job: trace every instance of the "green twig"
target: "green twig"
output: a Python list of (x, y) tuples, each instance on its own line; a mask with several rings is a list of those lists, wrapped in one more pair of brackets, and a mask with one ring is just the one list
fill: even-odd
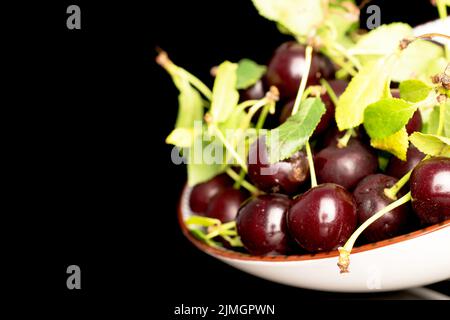
[(234, 181), (239, 182), (242, 187), (243, 187), (251, 193), (255, 195), (263, 193), (259, 189), (250, 183), (240, 177), (233, 169), (227, 167), (226, 172)]
[(306, 147), (307, 157), (310, 169), (311, 186), (312, 188), (317, 186), (317, 182), (315, 170), (314, 165), (313, 158), (310, 146), (309, 141), (306, 142)]
[(309, 73), (312, 59), (312, 52), (313, 50), (311, 46), (307, 46), (306, 48), (305, 55), (305, 63), (304, 68), (302, 74), (303, 75), (301, 81), (300, 85), (299, 90), (297, 93), (292, 112), (292, 116), (293, 115), (298, 111), (303, 95), (304, 90), (305, 90)]
[(355, 243), (357, 239), (365, 229), (371, 225), (374, 222), (385, 214), (398, 207), (406, 203), (411, 200), (411, 194), (409, 191), (406, 195), (394, 202), (393, 202), (376, 213), (368, 219), (352, 234), (343, 247), (338, 248), (340, 254), (338, 263), (341, 273), (344, 273), (348, 272), (348, 267), (350, 262), (349, 257)]

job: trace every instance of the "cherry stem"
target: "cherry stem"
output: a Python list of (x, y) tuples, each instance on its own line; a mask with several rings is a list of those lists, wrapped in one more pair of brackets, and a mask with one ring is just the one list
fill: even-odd
[(247, 190), (254, 195), (262, 194), (263, 192), (253, 185), (239, 176), (233, 169), (227, 167), (226, 172), (234, 181), (239, 183), (243, 187)]
[(233, 221), (222, 224), (215, 225), (208, 227), (208, 233), (206, 236), (207, 239), (211, 239), (215, 237), (224, 233), (228, 235), (237, 235), (237, 233), (238, 232), (229, 234), (230, 229), (235, 228), (236, 228), (236, 221)]
[[(396, 195), (401, 189), (409, 180), (412, 173), (413, 169), (412, 169), (408, 172), (390, 188), (388, 188), (384, 189), (384, 192), (387, 197), (393, 200), (397, 200), (397, 196)], [(421, 160), (422, 161), (429, 159), (431, 157), (428, 155)]]
[(309, 163), (311, 182), (311, 186), (312, 188), (317, 186), (318, 185), (317, 182), (315, 170), (314, 165), (313, 158), (309, 141), (307, 141), (306, 144), (306, 150), (308, 162)]
[(405, 184), (409, 181), (411, 174), (413, 170), (411, 170), (407, 173), (391, 187), (390, 188), (386, 188), (384, 189), (384, 193), (389, 199), (393, 200), (397, 200), (397, 194)]
[(443, 0), (436, 0), (436, 4), (438, 11), (440, 19), (445, 19), (447, 17), (447, 13), (446, 2)]
[(240, 156), (234, 149), (232, 145), (228, 142), (221, 131), (214, 123), (210, 123), (209, 126), (223, 144), (227, 150), (245, 172), (248, 172), (247, 166), (245, 162)]
[(324, 87), (330, 98), (335, 106), (337, 106), (338, 101), (338, 97), (336, 95), (334, 91), (330, 85), (326, 80), (322, 78), (320, 81), (321, 85)]
[(362, 68), (361, 64), (358, 59), (355, 58), (355, 57), (348, 53), (346, 48), (345, 48), (341, 45), (335, 42), (332, 45), (335, 50), (337, 51), (350, 62), (351, 62), (354, 67), (358, 70), (359, 70)]
[(184, 69), (175, 65), (170, 59), (165, 51), (160, 51), (156, 58), (156, 62), (164, 68), (169, 74), (173, 75), (177, 75), (184, 78), (193, 86), (207, 98), (211, 101), (212, 99), (212, 92), (203, 82), (193, 75)]
[(313, 48), (309, 44), (306, 48), (305, 53), (305, 63), (302, 75), (303, 74), (297, 95), (295, 100), (293, 109), (291, 114), (294, 115), (298, 110), (303, 97), (303, 94), (305, 90), (309, 73), (312, 59), (312, 54)]
[(445, 117), (445, 113), (446, 103), (441, 103), (439, 109), (440, 107), (439, 114), (439, 122), (437, 131), (436, 135), (440, 136), (442, 134), (444, 127)]
[(411, 200), (411, 192), (408, 192), (407, 194), (394, 202), (393, 202), (376, 213), (368, 219), (352, 234), (343, 247), (338, 248), (339, 252), (339, 259), (338, 264), (341, 273), (349, 272), (348, 269), (350, 262), (349, 256), (357, 239), (365, 229), (371, 225), (374, 222), (385, 214), (398, 207), (406, 203)]
[(347, 145), (350, 139), (353, 134), (354, 133), (353, 128), (351, 128), (347, 130), (345, 134), (342, 138), (338, 139), (337, 147), (340, 148), (345, 148)]

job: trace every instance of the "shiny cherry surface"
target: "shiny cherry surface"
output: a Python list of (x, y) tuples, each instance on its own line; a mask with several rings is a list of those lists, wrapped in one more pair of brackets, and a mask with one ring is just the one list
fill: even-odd
[[(284, 43), (277, 48), (271, 60), (268, 65), (266, 76), (267, 87), (275, 86), (279, 89), (282, 99), (294, 99), (298, 91), (305, 63), (305, 46), (293, 41)], [(308, 77), (308, 85), (318, 84), (321, 77), (327, 78), (333, 77), (334, 70), (333, 66), (329, 59), (318, 53), (313, 53), (310, 70)]]
[(193, 212), (198, 215), (205, 215), (208, 205), (213, 197), (222, 191), (232, 186), (233, 182), (226, 174), (222, 174), (217, 176), (206, 182), (197, 185), (193, 187), (190, 196), (189, 201), (190, 207)]
[(286, 214), (291, 202), (287, 196), (279, 194), (268, 194), (261, 195), (246, 202), (239, 210), (236, 221), (238, 233), (244, 246), (251, 254), (258, 255), (265, 255), (286, 254), (291, 251), (291, 240), (287, 232), (286, 219)]
[(331, 250), (343, 245), (354, 231), (357, 224), (357, 220), (356, 205), (353, 196), (341, 186), (334, 184), (322, 184), (310, 190), (296, 198), (288, 212), (287, 219), (287, 223), (290, 234), (301, 247), (310, 252), (315, 252)]
[(266, 92), (265, 88), (262, 80), (258, 80), (255, 84), (246, 89), (242, 90), (240, 90), (240, 95), (241, 101), (252, 100), (257, 100), (261, 99), (265, 96)]
[(450, 218), (450, 158), (436, 157), (421, 162), (416, 166), (411, 175), (410, 184), (413, 210), (423, 224), (434, 224)]
[(299, 151), (290, 158), (273, 164), (269, 164), (265, 140), (265, 136), (262, 136), (250, 146), (247, 162), (248, 162), (248, 171), (249, 179), (259, 188), (267, 192), (271, 192), (292, 194), (298, 191), (301, 185), (306, 181), (309, 176), (309, 167), (306, 155), (303, 151)]
[(205, 215), (208, 217), (218, 219), (223, 223), (234, 221), (240, 206), (248, 197), (244, 190), (238, 190), (231, 187), (220, 192), (212, 198), (209, 204)]
[(318, 181), (321, 183), (335, 183), (340, 185), (349, 190), (353, 189), (358, 183), (362, 179), (368, 175), (375, 173), (378, 167), (378, 159), (374, 152), (358, 140), (351, 137), (346, 147), (340, 148), (333, 144), (325, 148), (315, 155), (314, 160)]
[[(358, 184), (353, 193), (357, 205), (358, 223), (361, 224), (376, 213), (395, 201), (385, 196), (384, 189), (392, 187), (399, 179), (382, 174), (374, 174), (366, 177)], [(368, 241), (373, 242), (384, 240), (398, 235), (406, 231), (409, 225), (410, 209), (409, 204), (405, 204), (388, 212), (374, 222), (364, 230), (363, 235)], [(403, 193), (398, 193), (397, 196), (401, 197)]]

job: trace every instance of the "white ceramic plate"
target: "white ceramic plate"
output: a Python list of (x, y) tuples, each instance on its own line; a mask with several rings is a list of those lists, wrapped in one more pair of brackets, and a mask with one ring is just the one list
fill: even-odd
[(315, 254), (259, 257), (240, 253), (229, 250), (210, 247), (193, 237), (189, 232), (184, 222), (191, 214), (188, 202), (190, 189), (186, 188), (181, 196), (179, 208), (179, 221), (184, 234), (196, 247), (208, 254), (236, 268), (256, 276), (275, 282), (292, 286), (325, 291), (344, 292), (367, 292), (401, 290), (426, 285), (445, 280), (450, 278), (450, 219), (439, 224), (404, 235), (383, 241), (362, 246), (354, 249), (350, 257), (350, 273), (340, 274), (337, 264), (338, 258), (338, 251)]

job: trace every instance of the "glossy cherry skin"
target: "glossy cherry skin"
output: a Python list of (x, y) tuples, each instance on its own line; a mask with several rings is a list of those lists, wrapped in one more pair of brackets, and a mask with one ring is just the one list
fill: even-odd
[(257, 100), (261, 99), (265, 96), (266, 92), (265, 88), (262, 80), (258, 80), (255, 84), (246, 89), (242, 90), (240, 90), (240, 95), (241, 101), (252, 100)]
[[(331, 126), (334, 122), (335, 106), (327, 92), (326, 94), (321, 95), (321, 99), (324, 104), (326, 108), (326, 113), (322, 116), (320, 121), (312, 135), (314, 137), (322, 133)], [(329, 83), (338, 98), (342, 94), (348, 84), (346, 81), (340, 80), (330, 80)], [(284, 105), (281, 114), (279, 118), (280, 123), (285, 122), (291, 115), (295, 100), (295, 98)]]
[[(281, 98), (286, 100), (295, 98), (298, 91), (305, 63), (305, 46), (295, 42), (286, 42), (277, 48), (271, 60), (268, 65), (267, 73), (265, 78), (267, 87), (275, 86), (279, 89)], [(328, 78), (333, 76), (334, 70), (333, 66), (329, 59), (318, 53), (313, 53), (308, 79), (308, 85), (318, 84), (321, 77)]]
[(250, 181), (263, 191), (270, 192), (292, 194), (298, 191), (300, 187), (309, 177), (309, 167), (306, 155), (303, 151), (299, 151), (288, 159), (272, 164), (268, 162), (268, 155), (265, 142), (265, 136), (262, 136), (250, 146), (247, 162), (248, 162), (248, 173)]
[(327, 183), (323, 184), (311, 189), (294, 200), (287, 214), (287, 223), (290, 234), (293, 238), (301, 247), (310, 252), (316, 252), (332, 250), (344, 244), (354, 231), (357, 224), (356, 204), (352, 195), (341, 186)]
[(189, 201), (190, 207), (193, 212), (198, 215), (205, 215), (207, 209), (210, 202), (212, 198), (222, 191), (232, 186), (233, 182), (227, 175), (223, 174), (217, 176), (206, 182), (194, 186), (191, 192)]
[(412, 133), (417, 131), (418, 133), (422, 128), (422, 118), (421, 114), (419, 110), (417, 110), (409, 121), (406, 126), (406, 128), (408, 135), (411, 135)]
[(335, 183), (340, 185), (349, 190), (353, 189), (359, 182), (362, 179), (368, 175), (375, 173), (378, 167), (378, 160), (375, 153), (357, 139), (351, 138), (346, 147), (340, 148), (333, 144), (325, 148), (315, 155), (314, 160), (318, 181), (321, 183)]
[[(383, 189), (392, 187), (399, 179), (382, 174), (374, 174), (366, 177), (358, 184), (353, 193), (357, 206), (358, 222), (361, 224), (382, 209), (394, 201), (387, 197)], [(370, 242), (375, 242), (394, 237), (406, 231), (410, 224), (410, 209), (409, 204), (405, 204), (388, 212), (374, 222), (367, 228), (363, 232), (364, 237)], [(396, 195), (401, 198), (404, 194), (400, 192)]]
[(245, 191), (235, 189), (231, 187), (220, 192), (212, 198), (209, 204), (205, 215), (208, 217), (218, 219), (223, 223), (234, 221), (241, 204), (248, 198), (248, 196)]
[(435, 224), (450, 218), (450, 158), (436, 157), (421, 162), (416, 166), (411, 175), (410, 181), (410, 185), (413, 209), (420, 220), (422, 224)]
[(286, 216), (291, 201), (287, 196), (279, 194), (265, 194), (252, 199), (243, 204), (239, 211), (236, 219), (237, 231), (244, 246), (251, 254), (258, 255), (267, 255), (286, 254), (291, 251), (292, 241), (287, 233)]
[(407, 151), (407, 160), (403, 161), (394, 156), (389, 159), (388, 165), (386, 169), (386, 173), (387, 175), (395, 177), (399, 179), (415, 167), (426, 155), (421, 152), (411, 144)]

